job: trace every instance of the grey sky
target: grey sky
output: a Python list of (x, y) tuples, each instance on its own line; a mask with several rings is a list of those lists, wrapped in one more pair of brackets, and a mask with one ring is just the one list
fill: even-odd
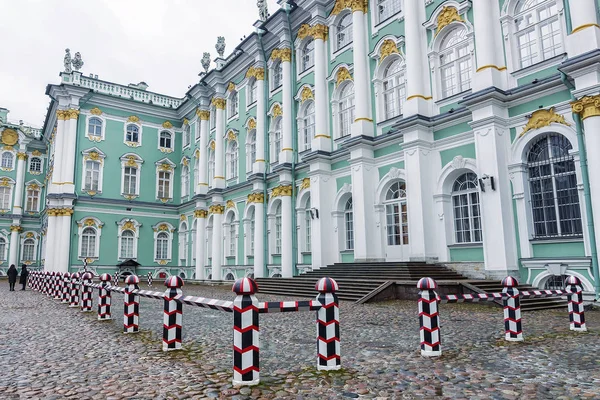
[[(197, 82), (199, 73), (202, 69), (200, 62), (203, 51), (210, 51), (212, 58), (216, 56), (215, 46), (217, 36), (225, 36), (227, 46), (225, 54), (229, 55), (243, 36), (252, 33), (252, 24), (259, 18), (255, 0), (16, 0), (0, 0), (0, 36), (2, 40), (0, 47), (0, 106), (10, 110), (9, 119), (16, 122), (21, 119), (34, 126), (41, 127), (50, 99), (44, 94), (47, 83), (58, 83), (65, 49), (70, 48), (72, 56), (79, 50), (85, 63), (81, 71), (84, 75), (97, 74), (100, 79), (123, 84), (145, 81), (149, 86), (148, 90), (182, 98), (190, 85)], [(277, 10), (276, 0), (268, 0), (270, 13)]]

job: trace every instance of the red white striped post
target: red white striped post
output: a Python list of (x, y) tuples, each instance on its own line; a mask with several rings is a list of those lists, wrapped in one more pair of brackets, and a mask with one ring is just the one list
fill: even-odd
[(62, 288), (62, 299), (61, 303), (68, 304), (69, 302), (71, 274), (69, 272), (65, 272), (61, 278), (63, 283)]
[(108, 320), (112, 319), (111, 314), (111, 297), (110, 284), (112, 279), (110, 274), (105, 273), (100, 276), (101, 284), (98, 293), (98, 320)]
[(178, 276), (172, 276), (165, 281), (165, 286), (167, 286), (164, 296), (164, 313), (163, 336), (163, 351), (181, 350), (182, 344), (182, 303), (174, 300), (182, 296), (182, 292), (181, 288), (184, 284), (182, 278)]
[(77, 271), (71, 275), (70, 291), (69, 306), (69, 307), (73, 308), (79, 306), (79, 293), (80, 279), (80, 275)]
[(523, 341), (520, 300), (518, 287), (518, 281), (513, 276), (508, 276), (502, 280), (502, 284), (503, 288), (502, 293), (506, 295), (503, 299), (504, 313), (505, 335), (505, 340), (510, 341)]
[(124, 333), (139, 333), (139, 308), (140, 296), (136, 293), (132, 293), (136, 290), (139, 290), (139, 286), (140, 280), (138, 276), (134, 275), (130, 275), (125, 279), (124, 308)]
[(254, 294), (258, 291), (258, 287), (255, 281), (250, 278), (242, 278), (235, 281), (232, 289), (237, 295), (234, 301), (233, 308), (234, 325), (233, 330), (234, 343), (233, 348), (233, 384), (249, 386), (257, 385), (260, 381), (259, 342), (259, 322), (258, 301)]
[(89, 272), (85, 272), (82, 276), (81, 291), (82, 295), (81, 300), (81, 312), (91, 312), (93, 303), (92, 296), (92, 288), (88, 286), (92, 281), (93, 275)]
[(55, 286), (55, 275), (54, 271), (50, 271), (52, 272), (48, 272), (47, 282), (47, 293), (46, 291), (47, 296), (52, 298), (54, 296)]
[(317, 370), (339, 370), (341, 366), (340, 334), (339, 325), (339, 301), (335, 292), (340, 289), (337, 283), (333, 278), (323, 277), (316, 283), (315, 288), (319, 293), (315, 299), (323, 306), (317, 312), (317, 349), (318, 351), (317, 364)]
[(438, 305), (438, 298), (437, 294), (434, 290), (437, 286), (436, 282), (431, 278), (426, 277), (420, 279), (417, 284), (417, 288), (420, 289), (419, 294), (418, 306), (420, 327), (421, 355), (429, 357), (441, 356), (442, 352)]
[(585, 320), (583, 300), (583, 290), (580, 279), (571, 275), (566, 279), (566, 291), (570, 293), (568, 296), (568, 307), (570, 323), (570, 330), (582, 332), (587, 331)]

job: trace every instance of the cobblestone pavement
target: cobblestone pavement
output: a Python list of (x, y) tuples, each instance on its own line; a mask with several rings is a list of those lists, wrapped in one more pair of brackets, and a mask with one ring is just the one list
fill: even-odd
[[(419, 355), (417, 302), (403, 301), (361, 305), (342, 302), (340, 308), (343, 371), (318, 374), (316, 370), (316, 333), (314, 312), (275, 314), (261, 314), (261, 384), (253, 388), (232, 387), (232, 314), (183, 305), (183, 351), (165, 353), (161, 352), (162, 301), (141, 299), (140, 335), (122, 335), (122, 294), (113, 294), (113, 321), (97, 322), (95, 313), (81, 313), (36, 292), (9, 292), (6, 280), (0, 282), (0, 399), (181, 399), (185, 398), (204, 399), (340, 399), (344, 398), (387, 399), (429, 398), (434, 399), (600, 399), (600, 311), (586, 312), (589, 333), (570, 332), (566, 310), (523, 313), (524, 343), (504, 343), (502, 308), (480, 305), (441, 305), (443, 357), (426, 360)], [(186, 285), (183, 294), (233, 300), (230, 288)], [(258, 293), (259, 300), (284, 300)], [(94, 311), (98, 302), (94, 292)]]

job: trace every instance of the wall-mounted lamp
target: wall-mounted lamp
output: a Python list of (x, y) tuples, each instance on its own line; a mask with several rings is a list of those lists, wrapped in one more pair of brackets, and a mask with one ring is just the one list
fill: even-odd
[(479, 180), (479, 184), (482, 192), (485, 192), (485, 188), (486, 184), (490, 186), (493, 192), (494, 190), (495, 192), (495, 186), (494, 179), (493, 177), (486, 174), (484, 174)]

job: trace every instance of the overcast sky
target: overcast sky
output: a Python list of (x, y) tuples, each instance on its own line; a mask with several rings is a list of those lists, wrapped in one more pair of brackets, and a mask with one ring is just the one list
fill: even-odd
[[(253, 24), (258, 18), (256, 0), (18, 0), (0, 0), (0, 59), (0, 107), (10, 109), (9, 121), (21, 121), (41, 128), (50, 98), (44, 94), (47, 83), (58, 83), (66, 47), (70, 48), (72, 56), (79, 51), (85, 64), (81, 70), (84, 75), (97, 74), (99, 79), (122, 84), (145, 82), (149, 85), (148, 90), (181, 98), (190, 86), (198, 81), (198, 74), (202, 69), (200, 61), (203, 52), (209, 51), (213, 59), (217, 56), (215, 48), (217, 36), (225, 36), (227, 45), (225, 55), (229, 55), (240, 42), (240, 38), (253, 32)], [(278, 9), (277, 0), (268, 0), (270, 14)]]

